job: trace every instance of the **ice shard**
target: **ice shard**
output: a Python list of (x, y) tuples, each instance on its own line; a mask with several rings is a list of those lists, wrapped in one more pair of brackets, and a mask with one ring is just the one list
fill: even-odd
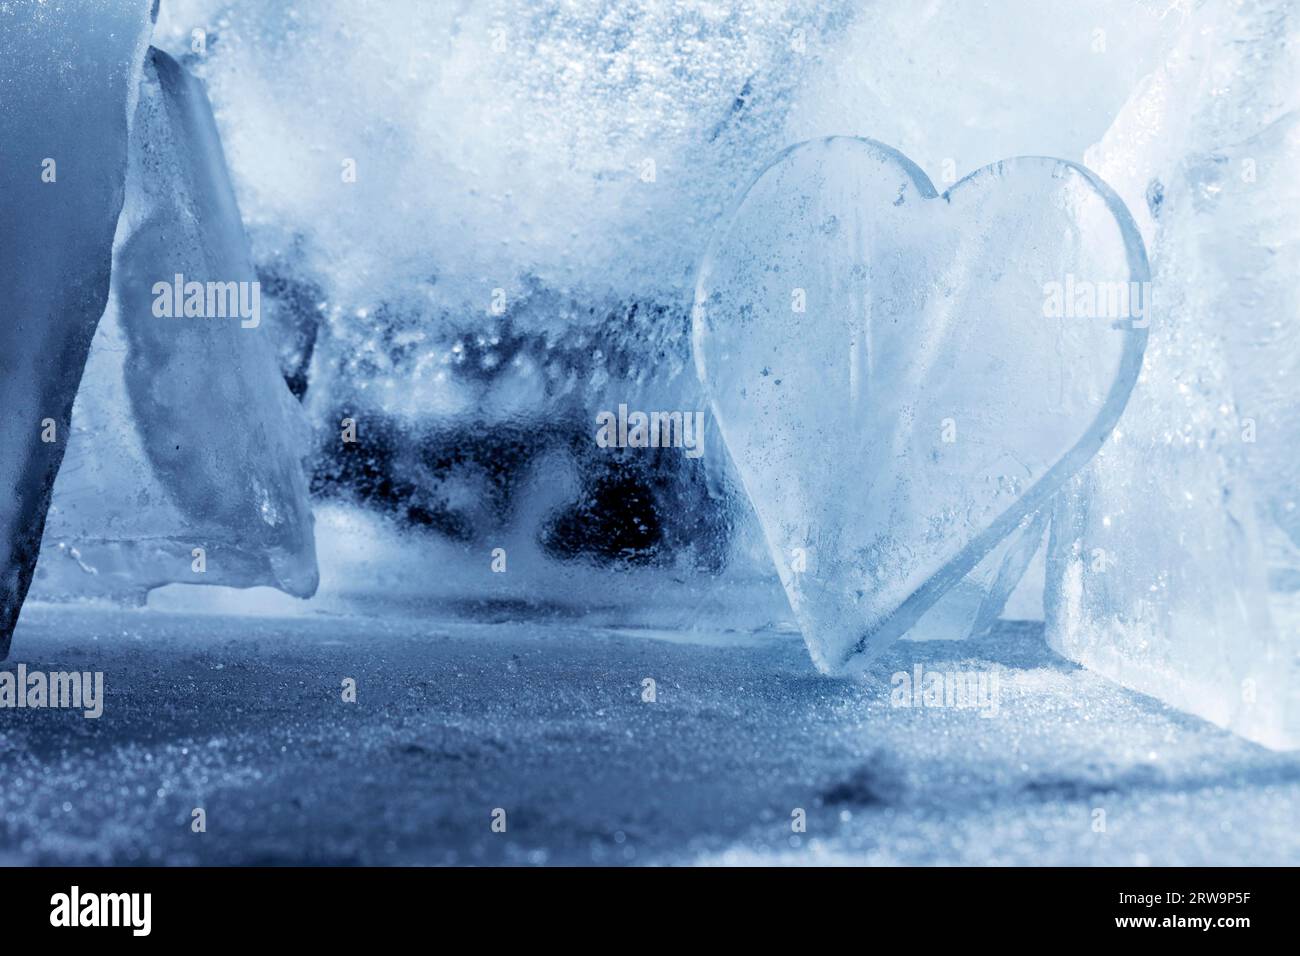
[[(1096, 452), (1118, 418), (1138, 373), (1145, 337), (1143, 303), (1147, 274), (1142, 242), (1123, 204), (1086, 169), (1045, 157), (1008, 160), (978, 171), (940, 197), (923, 172), (898, 152), (868, 140), (839, 137), (792, 146), (757, 179), (719, 230), (701, 266), (696, 296), (695, 354), (714, 412), (755, 509), (815, 664), (829, 673), (858, 669), (910, 628), (997, 549), (1006, 550), (981, 568), (975, 608), (961, 613), (978, 621), (997, 609), (982, 606), (985, 593), (1008, 593), (1041, 536), (1034, 517), (1058, 487)], [(797, 547), (810, 552), (813, 571), (795, 571), (783, 557)], [(1013, 533), (1027, 543), (1002, 544)]]
[(122, 204), (127, 161), (128, 126), (152, 21), (151, 0), (59, 0), (47, 3), (0, 4), (0, 247), (0, 405), (6, 410), (0, 425), (0, 487), (6, 502), (0, 513), (0, 657), (5, 655), (36, 565), (50, 496), (65, 450), (74, 399), (94, 332), (108, 295), (113, 234)]
[(1143, 82), (1088, 160), (1135, 208), (1152, 253), (1153, 303), (1150, 342), (1141, 379), (1111, 441), (1058, 500), (1048, 558), (1046, 601), (1049, 641), (1059, 652), (1125, 685), (1273, 747), (1300, 745), (1300, 683), (1296, 665), (1300, 631), (1300, 458), (1295, 451), (1300, 410), (1300, 184), (1300, 123), (1300, 13), (1292, 3), (1262, 1), (1201, 6), (1189, 20), (1167, 62)]
[(166, 54), (153, 48), (147, 56), (131, 140), (126, 199), (116, 235), (111, 302), (100, 324), (76, 407), (68, 460), (55, 489), (36, 593), (57, 597), (92, 594), (141, 599), (148, 589), (169, 582), (247, 586), (265, 584), (298, 596), (311, 596), (317, 584), (312, 518), (301, 461), (308, 447), (306, 420), (279, 371), (270, 322), (262, 322), (260, 290), (208, 101), (200, 83)]

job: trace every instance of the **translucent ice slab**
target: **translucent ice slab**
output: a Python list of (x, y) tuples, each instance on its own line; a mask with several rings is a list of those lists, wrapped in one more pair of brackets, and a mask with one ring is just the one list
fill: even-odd
[(128, 124), (152, 20), (150, 0), (68, 0), (55, 4), (29, 2), (0, 4), (0, 272), (0, 404), (5, 410), (0, 429), (4, 450), (0, 457), (0, 655), (4, 656), (35, 567), (53, 483), (65, 453), (70, 415), (92, 336), (109, 292), (110, 253), (126, 175)]
[[(317, 581), (311, 514), (301, 460), (308, 447), (305, 419), (279, 372), (270, 325), (261, 321), (255, 271), (224, 165), (222, 150), (202, 86), (165, 54), (153, 49), (148, 58), (132, 135), (126, 198), (114, 250), (113, 298), (98, 331), (74, 415), (75, 430), (65, 467), (56, 486), (37, 593), (58, 597), (93, 594), (140, 598), (149, 588), (169, 582), (246, 586), (267, 584), (302, 597), (314, 592)], [(212, 302), (218, 314), (181, 315), (159, 296), (173, 300), (178, 277), (202, 284), (205, 314)], [(221, 283), (222, 305), (207, 293), (213, 283)]]
[(1295, 173), (1300, 166), (1300, 58), (1296, 54), (1300, 28), (1294, 3), (1205, 4), (1187, 21), (1181, 42), (1163, 67), (1146, 79), (1091, 155), (1097, 169), (1135, 206), (1152, 252), (1154, 295), (1150, 342), (1143, 374), (1112, 441), (1061, 498), (1054, 517), (1047, 578), (1048, 639), (1058, 651), (1128, 686), (1273, 747), (1300, 746), (1300, 560), (1298, 556), (1300, 457), (1296, 449), (1300, 404), (1300, 193)]

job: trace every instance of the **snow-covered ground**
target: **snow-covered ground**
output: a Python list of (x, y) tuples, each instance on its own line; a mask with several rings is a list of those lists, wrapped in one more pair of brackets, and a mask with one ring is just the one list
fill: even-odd
[[(336, 616), (257, 617), (31, 604), (25, 609), (6, 668), (104, 671), (107, 700), (100, 720), (61, 710), (6, 710), (0, 733), (0, 863), (716, 864), (765, 862), (917, 864), (1286, 864), (1300, 857), (1294, 809), (1300, 800), (1300, 755), (1273, 753), (1089, 673), (1046, 649), (1040, 624), (1004, 623), (988, 638), (964, 642), (899, 643), (863, 680), (829, 679), (814, 672), (799, 636), (782, 630), (715, 633), (614, 629), (572, 620), (520, 621), (508, 604), (470, 621)], [(999, 672), (998, 710), (891, 707), (891, 674), (924, 669)], [(206, 810), (207, 832), (191, 832), (192, 810)], [(356, 680), (357, 702), (342, 702), (343, 679)], [(792, 812), (806, 810), (806, 834), (792, 833)], [(506, 833), (490, 829), (495, 808), (506, 810)], [(656, 701), (643, 701), (644, 678), (655, 680)]]

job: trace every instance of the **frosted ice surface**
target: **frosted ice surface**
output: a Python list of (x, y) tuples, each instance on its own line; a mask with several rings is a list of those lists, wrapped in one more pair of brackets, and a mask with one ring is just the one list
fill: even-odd
[[(201, 85), (164, 52), (149, 51), (131, 141), (126, 200), (117, 232), (111, 302), (95, 339), (74, 416), (75, 431), (51, 508), (37, 593), (61, 597), (88, 594), (141, 597), (148, 588), (170, 582), (246, 586), (268, 584), (302, 597), (314, 593), (317, 578), (311, 514), (301, 460), (307, 449), (307, 423), (278, 369), (270, 324), (253, 306), (255, 272), (209, 107)], [(234, 299), (224, 300), (228, 315), (164, 317), (155, 314), (155, 282), (173, 286), (177, 274), (200, 283), (214, 282), (243, 284), (245, 311), (234, 315)], [(194, 548), (204, 548), (203, 564), (195, 566)]]
[[(594, 411), (652, 396), (662, 409), (698, 407), (685, 334), (693, 269), (716, 222), (742, 187), (783, 147), (814, 136), (849, 132), (895, 143), (943, 185), (991, 160), (1027, 151), (1077, 158), (1102, 132), (1134, 81), (1156, 65), (1162, 38), (1177, 20), (1129, 0), (1088, 0), (1063, 6), (1034, 0), (999, 0), (1000, 18), (965, 0), (747, 0), (741, 3), (610, 4), (597, 0), (555, 5), (513, 0), (460, 4), (399, 0), (383, 4), (269, 4), (259, 0), (167, 0), (154, 41), (182, 57), (208, 84), (258, 264), (312, 291), (306, 325), (321, 323), (305, 406), (315, 422), (333, 428), (344, 411), (365, 417), (369, 437), (391, 422), (395, 485), (413, 475), (419, 498), (464, 500), (463, 481), (450, 490), (425, 476), (435, 437), (463, 427), (495, 436), (572, 418), (585, 427)], [(728, 487), (710, 521), (737, 514), (727, 567), (770, 577), (768, 556), (741, 543), (760, 536), (743, 497)], [(988, 594), (982, 585), (953, 595), (955, 619), (969, 621)], [(341, 163), (355, 160), (356, 182), (340, 182)], [(206, 30), (206, 49), (193, 51), (194, 28)], [(505, 315), (489, 312), (496, 288), (501, 290)], [(927, 82), (916, 82), (916, 63), (926, 63)]]
[(1047, 577), (1048, 639), (1057, 650), (1103, 674), (1270, 746), (1300, 745), (1300, 567), (1296, 547), (1300, 458), (1295, 451), (1300, 410), (1300, 273), (1300, 192), (1295, 175), (1300, 163), (1296, 108), (1300, 106), (1297, 11), (1292, 3), (1205, 4), (1186, 24), (1182, 40), (1165, 65), (1145, 80), (1091, 156), (1098, 171), (1134, 206), (1152, 251), (1154, 289), (1151, 334), (1143, 374), (1111, 442), (1061, 499), (1055, 514)]
[(1300, 589), (1300, 448), (1300, 182), (1294, 173), (1300, 168), (1300, 112), (1291, 111), (1252, 138), (1193, 158), (1187, 166), (1187, 226), (1198, 226), (1187, 251), (1198, 256), (1203, 308), (1223, 343), (1232, 378), (1246, 467), (1253, 481), (1273, 565), (1276, 589)]
[(974, 170), (1005, 157), (1028, 154), (1081, 160), (1085, 150), (1099, 139), (1138, 81), (1157, 66), (1180, 19), (1167, 0), (999, 0), (995, 3), (973, 3), (968, 0), (873, 0), (854, 4), (855, 15), (810, 41), (810, 54), (821, 54), (819, 63), (794, 93), (787, 117), (787, 144), (830, 135), (861, 135), (893, 145), (925, 170), (935, 184), (944, 189)]
[[(692, 269), (718, 215), (776, 152), (793, 142), (829, 134), (866, 135), (898, 146), (940, 183), (946, 157), (962, 175), (1001, 157), (1029, 152), (1076, 157), (1102, 133), (1134, 82), (1156, 65), (1160, 39), (1177, 21), (1133, 0), (1087, 0), (1068, 4), (999, 0), (997, 18), (966, 0), (745, 0), (735, 3), (612, 4), (594, 0), (555, 5), (521, 0), (487, 0), (472, 4), (401, 0), (380, 4), (269, 4), (261, 0), (167, 0), (154, 42), (178, 55), (192, 51), (192, 28), (206, 28), (209, 45), (195, 59), (216, 104), (238, 191), (259, 256), (299, 238), (302, 269), (317, 277), (346, 320), (354, 309), (405, 296), (429, 310), (486, 310), (494, 286), (504, 286), (512, 302), (528, 291), (527, 280), (592, 301), (607, 296), (668, 303), (688, 295)], [(357, 181), (343, 189), (338, 176), (345, 156), (357, 161)], [(362, 224), (378, 238), (373, 248), (358, 248), (353, 233)], [(376, 223), (366, 212), (381, 202), (389, 214)], [(916, 82), (918, 63), (926, 64), (927, 82)], [(553, 309), (537, 320), (557, 324)], [(579, 312), (566, 325), (590, 320)]]
[[(526, 532), (556, 565), (583, 560), (735, 565), (766, 575), (778, 607), (785, 603), (767, 569), (740, 555), (735, 540), (754, 530), (742, 495), (703, 500), (700, 462), (654, 455), (592, 453), (595, 412), (615, 408), (702, 409), (689, 354), (689, 311), (693, 269), (714, 221), (736, 193), (787, 141), (782, 131), (790, 89), (816, 60), (795, 36), (812, 36), (849, 6), (839, 0), (756, 0), (739, 4), (549, 4), (518, 0), (455, 4), (409, 0), (380, 4), (269, 4), (256, 0), (168, 0), (154, 42), (167, 45), (208, 85), (259, 270), (305, 292), (297, 314), (316, 337), (304, 407), (323, 434), (347, 414), (362, 423), (355, 455), (318, 455), (315, 474), (322, 494), (394, 515), (420, 536), (496, 546), (507, 533)], [(548, 516), (523, 497), (533, 469), (546, 473)], [(511, 549), (511, 574), (492, 576), (484, 589), (515, 587), (523, 580)], [(588, 607), (604, 590), (587, 585), (563, 595)], [(206, 29), (206, 50), (194, 52), (192, 29)], [(618, 508), (602, 505), (620, 485), (626, 491)], [(733, 510), (750, 526), (730, 534)], [(539, 587), (533, 598), (551, 602), (561, 596)], [(551, 490), (569, 487), (570, 498), (556, 502)]]
[[(550, 4), (504, 0), (479, 3), (267, 4), (257, 0), (165, 3), (156, 43), (189, 52), (192, 27), (207, 27), (211, 44), (196, 64), (208, 80), (257, 254), (293, 249), (296, 269), (317, 281), (339, 314), (332, 318), (349, 345), (373, 332), (353, 319), (355, 308), (419, 311), (429, 332), (445, 314), (478, 316), (488, 328), (494, 288), (512, 305), (539, 289), (580, 303), (563, 325), (592, 324), (606, 302), (689, 303), (691, 271), (707, 237), (700, 221), (713, 221), (739, 187), (786, 143), (781, 132), (789, 89), (815, 60), (791, 47), (796, 29), (812, 35), (847, 6), (844, 2), (761, 0), (739, 4)], [(555, 306), (519, 318), (555, 332)], [(341, 182), (343, 160), (355, 160), (355, 182)], [(392, 390), (391, 402), (410, 401), (408, 384)]]
[[(1037, 158), (1010, 160), (982, 169), (939, 198), (924, 173), (898, 152), (866, 140), (834, 138), (793, 146), (759, 177), (718, 232), (700, 268), (695, 311), (695, 353), (717, 420), (766, 533), (768, 545), (816, 665), (827, 671), (857, 669), (910, 627), (1013, 531), (1027, 537), (980, 576), (1005, 599), (1039, 538), (1023, 523), (1105, 440), (1137, 376), (1143, 345), (1140, 284), (1148, 278), (1141, 240), (1121, 202), (1084, 169), (1062, 161)], [(1125, 308), (1064, 311), (1061, 290), (1105, 285), (1135, 293)], [(790, 558), (801, 552), (803, 571)]]
[(112, 236), (122, 202), (126, 163), (128, 120), (151, 23), (151, 0), (63, 0), (57, 4), (11, 3), (0, 5), (0, 219), (0, 405), (5, 411), (0, 429), (0, 487), (5, 505), (0, 511), (0, 657), (7, 653), (10, 637), (33, 574), (53, 482), (63, 456), (73, 402), (95, 326), (108, 296)]

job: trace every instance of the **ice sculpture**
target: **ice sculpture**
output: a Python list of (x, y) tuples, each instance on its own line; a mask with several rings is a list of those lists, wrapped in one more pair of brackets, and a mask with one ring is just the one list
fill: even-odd
[(152, 20), (150, 0), (66, 0), (57, 4), (15, 3), (0, 5), (0, 222), (0, 405), (6, 410), (1, 428), (0, 487), (6, 503), (0, 514), (0, 657), (5, 655), (35, 567), (52, 488), (64, 453), (73, 402), (94, 331), (108, 295), (112, 236), (122, 203), (127, 157), (128, 125)]
[[(722, 432), (764, 528), (769, 547), (815, 663), (828, 673), (857, 669), (904, 632), (1014, 531), (1036, 540), (1026, 523), (1060, 485), (1096, 452), (1118, 417), (1137, 376), (1144, 344), (1146, 263), (1141, 241), (1123, 204), (1089, 172), (1068, 162), (1039, 158), (1008, 160), (976, 172), (940, 198), (922, 171), (893, 149), (865, 139), (832, 138), (791, 147), (757, 179), (719, 230), (700, 268), (695, 304), (695, 356)], [(796, 548), (812, 553), (815, 571), (796, 571), (786, 557)]]
[[(648, 385), (662, 408), (696, 409), (688, 336), (690, 283), (708, 235), (735, 195), (784, 145), (846, 128), (902, 145), (938, 182), (1024, 149), (1076, 157), (1099, 136), (1135, 79), (1155, 65), (1156, 34), (1171, 24), (1119, 0), (1053, 10), (1037, 0), (1007, 0), (1001, 19), (963, 2), (765, 0), (723, 7), (695, 0), (662, 6), (577, 4), (557, 15), (547, 4), (494, 0), (457, 7), (406, 0), (385, 5), (269, 4), (256, 0), (169, 0), (154, 36), (206, 80), (218, 115), (259, 270), (274, 274), (315, 353), (305, 407), (323, 435), (348, 414), (364, 421), (355, 447), (325, 442), (315, 460), (314, 492), (392, 516), (423, 537), (461, 543), (531, 517), (531, 503), (518, 500), (532, 452), (509, 436), (544, 427), (578, 454), (548, 456), (548, 485), (569, 483), (561, 461), (576, 471), (575, 494), (532, 534), (559, 563), (633, 554), (669, 563), (705, 550), (706, 565), (771, 581), (771, 614), (789, 616), (747, 503), (729, 482), (707, 501), (698, 497), (698, 463), (590, 453), (590, 423), (596, 411), (639, 402)], [(949, 637), (998, 605), (993, 583), (1005, 567), (994, 554), (909, 633)], [(917, 83), (910, 61), (920, 49), (935, 82)], [(514, 566), (486, 587), (521, 586)], [(1106, 56), (1096, 53), (1098, 24), (1107, 27)], [(558, 597), (549, 583), (530, 592), (550, 602)], [(614, 487), (628, 503), (601, 509)], [(285, 369), (303, 386), (297, 357)], [(618, 522), (586, 519), (603, 510)]]
[(149, 51), (131, 138), (126, 199), (116, 237), (111, 301), (97, 333), (76, 408), (68, 459), (55, 487), (37, 593), (60, 597), (94, 594), (142, 597), (148, 588), (170, 582), (248, 586), (267, 583), (299, 597), (313, 594), (317, 580), (311, 513), (301, 459), (307, 448), (306, 420), (279, 372), (269, 323), (262, 323), (259, 288), (210, 109), (201, 85), (164, 52)]
[(1046, 597), (1049, 641), (1059, 652), (1119, 682), (1273, 747), (1300, 746), (1300, 550), (1300, 458), (1296, 444), (1300, 405), (1300, 185), (1298, 13), (1293, 3), (1204, 4), (1188, 22), (1166, 64), (1143, 82), (1089, 160), (1135, 208), (1152, 252), (1154, 291), (1151, 336), (1142, 376), (1112, 441), (1061, 498), (1054, 514)]

